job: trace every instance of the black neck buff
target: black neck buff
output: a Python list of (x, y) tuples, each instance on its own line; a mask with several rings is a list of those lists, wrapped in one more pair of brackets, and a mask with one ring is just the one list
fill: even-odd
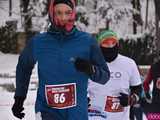
[(106, 61), (107, 62), (112, 62), (118, 55), (118, 45), (115, 45), (115, 46), (111, 48), (107, 48), (101, 47), (101, 50)]

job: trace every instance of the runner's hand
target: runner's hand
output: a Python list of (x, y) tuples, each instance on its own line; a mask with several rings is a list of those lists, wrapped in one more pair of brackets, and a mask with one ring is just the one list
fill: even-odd
[(128, 106), (129, 102), (129, 96), (128, 95), (124, 93), (120, 93), (120, 96), (118, 97), (120, 101), (120, 104), (124, 107)]
[(120, 93), (120, 96), (118, 97), (120, 100), (120, 104), (124, 107), (128, 106), (128, 105), (132, 106), (138, 102), (139, 100), (139, 99), (138, 95), (134, 94), (130, 95), (124, 93)]
[(76, 59), (74, 64), (76, 69), (81, 72), (83, 72), (90, 76), (94, 73), (94, 70), (92, 69), (94, 69), (92, 64), (88, 61), (80, 58), (78, 58)]
[(26, 98), (17, 96), (15, 97), (15, 101), (12, 108), (12, 112), (14, 116), (20, 119), (24, 118), (25, 114), (26, 113), (21, 112), (24, 110), (23, 104), (25, 99)]

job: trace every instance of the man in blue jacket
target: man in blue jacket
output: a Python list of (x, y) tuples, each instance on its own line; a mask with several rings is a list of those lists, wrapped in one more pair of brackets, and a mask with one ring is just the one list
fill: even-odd
[(75, 17), (75, 2), (72, 0), (51, 0), (49, 7), (49, 16), (51, 25), (47, 32), (36, 35), (27, 45), (24, 49), (19, 58), (16, 71), (16, 89), (14, 98), (16, 102), (13, 104), (12, 111), (17, 118), (22, 119), (25, 115), (23, 112), (24, 109), (23, 104), (27, 94), (31, 74), (35, 63), (38, 62), (38, 68), (39, 84), (37, 93), (37, 97), (35, 107), (35, 112), (40, 114), (43, 120), (88, 120), (87, 88), (88, 78), (90, 77), (92, 80), (101, 84), (105, 84), (108, 80), (110, 75), (104, 59), (96, 42), (90, 35), (84, 32), (78, 31), (74, 25)]

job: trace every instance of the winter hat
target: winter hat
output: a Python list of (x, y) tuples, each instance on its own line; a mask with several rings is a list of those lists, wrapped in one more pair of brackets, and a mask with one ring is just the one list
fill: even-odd
[(69, 6), (70, 6), (73, 10), (74, 6), (71, 0), (54, 0), (54, 5), (60, 4), (61, 3), (65, 4)]
[[(71, 31), (74, 25), (75, 20), (76, 16), (75, 1), (76, 0), (50, 0), (49, 11), (48, 10), (49, 14), (49, 19), (51, 22), (52, 26), (61, 27), (62, 27), (67, 31), (69, 31), (67, 32)], [(60, 22), (59, 21), (56, 17), (54, 11), (55, 13), (55, 5), (59, 4), (62, 3), (63, 3), (69, 6), (73, 9), (72, 14), (71, 14), (69, 22), (66, 24), (64, 25), (66, 26), (61, 26)]]
[(101, 47), (110, 48), (111, 48), (118, 44), (118, 39), (117, 35), (114, 31), (110, 30), (107, 30), (100, 32), (97, 37), (97, 40)]

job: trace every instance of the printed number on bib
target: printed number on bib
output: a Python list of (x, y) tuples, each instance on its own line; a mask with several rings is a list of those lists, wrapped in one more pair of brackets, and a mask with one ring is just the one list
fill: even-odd
[(107, 96), (106, 104), (105, 107), (105, 111), (108, 112), (120, 112), (124, 111), (124, 107), (121, 106), (118, 98), (116, 97)]
[(61, 109), (67, 108), (71, 107), (76, 106), (76, 84), (74, 83), (70, 83), (68, 84), (52, 85), (46, 85), (45, 88), (45, 93), (47, 102), (49, 106), (54, 108)]

